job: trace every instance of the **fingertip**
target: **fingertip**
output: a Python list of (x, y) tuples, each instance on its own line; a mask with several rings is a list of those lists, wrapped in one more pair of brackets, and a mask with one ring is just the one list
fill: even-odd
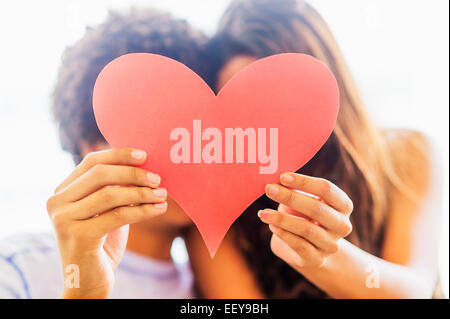
[(157, 174), (151, 173), (152, 172), (147, 172), (147, 178), (151, 185), (155, 186), (155, 187), (159, 186), (159, 185), (161, 181), (161, 177)]
[(137, 161), (144, 161), (146, 159), (147, 155), (147, 153), (145, 151), (137, 149), (132, 149), (130, 154), (132, 158), (133, 159)]
[(258, 215), (259, 218), (264, 221), (265, 220), (266, 220), (271, 216), (271, 212), (270, 212), (266, 210), (259, 210), (257, 215)]
[(161, 203), (157, 203), (153, 204), (156, 209), (161, 212), (165, 212), (167, 209), (167, 202), (163, 202)]
[(280, 175), (280, 179), (281, 183), (287, 185), (291, 185), (293, 183), (294, 179), (294, 178), (290, 172), (286, 172)]
[(261, 214), (262, 210), (260, 210), (257, 212), (257, 216), (260, 218), (261, 218)]
[(265, 187), (265, 193), (270, 197), (276, 197), (280, 190), (280, 186), (276, 184), (267, 184)]
[(153, 190), (153, 194), (157, 197), (161, 199), (165, 199), (167, 195), (167, 192), (165, 188), (158, 188)]

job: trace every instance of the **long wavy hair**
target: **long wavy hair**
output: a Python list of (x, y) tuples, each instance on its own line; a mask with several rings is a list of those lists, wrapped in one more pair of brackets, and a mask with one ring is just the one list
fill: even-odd
[[(390, 134), (375, 127), (368, 116), (355, 83), (338, 45), (324, 20), (312, 7), (303, 1), (287, 0), (234, 0), (221, 18), (213, 46), (217, 51), (216, 57), (221, 57), (221, 66), (236, 55), (246, 55), (261, 58), (279, 53), (296, 52), (308, 54), (317, 58), (329, 66), (336, 77), (340, 91), (340, 110), (335, 128), (330, 138), (310, 162), (298, 171), (304, 174), (326, 178), (342, 188), (352, 199), (355, 207), (351, 219), (353, 231), (346, 239), (364, 250), (377, 256), (381, 256), (386, 222), (391, 200), (391, 193), (394, 189), (407, 195), (413, 200), (417, 200), (418, 196), (411, 184), (404, 178), (414, 161), (422, 163), (426, 160), (426, 153), (423, 147), (423, 140), (420, 134), (403, 134), (404, 138), (400, 145), (391, 142)], [(284, 262), (273, 255), (268, 248), (271, 234), (267, 227), (257, 220), (256, 211), (269, 207), (276, 209), (278, 205), (263, 195), (244, 212), (233, 227), (238, 245), (255, 273), (262, 290), (269, 297), (299, 297), (316, 298), (326, 297), (326, 294), (310, 283)], [(405, 153), (400, 149), (406, 145)], [(408, 161), (409, 165), (402, 165)]]

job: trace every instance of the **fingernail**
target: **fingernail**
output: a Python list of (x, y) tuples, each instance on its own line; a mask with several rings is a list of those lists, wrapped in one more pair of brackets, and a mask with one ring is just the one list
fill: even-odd
[(292, 175), (286, 174), (282, 174), (281, 177), (281, 181), (286, 184), (290, 184), (294, 181), (294, 177)]
[(267, 190), (266, 188), (268, 194), (272, 196), (276, 196), (278, 194), (279, 190), (280, 189), (276, 186), (272, 184), (271, 184), (267, 186)]
[(147, 177), (150, 182), (150, 183), (155, 184), (159, 184), (161, 180), (160, 176), (159, 175), (148, 172), (147, 175)]
[(269, 216), (270, 218), (271, 212), (263, 210), (259, 210), (261, 211), (258, 211), (258, 217), (262, 219), (267, 219)]
[(157, 209), (165, 209), (167, 206), (167, 202), (163, 202), (165, 203), (158, 203), (154, 204), (154, 207)]
[(157, 197), (158, 197), (162, 198), (166, 196), (167, 192), (166, 190), (162, 188), (158, 188), (158, 189), (153, 190), (153, 194)]
[(131, 157), (137, 160), (142, 160), (146, 157), (146, 153), (145, 151), (137, 150), (133, 150), (131, 153)]

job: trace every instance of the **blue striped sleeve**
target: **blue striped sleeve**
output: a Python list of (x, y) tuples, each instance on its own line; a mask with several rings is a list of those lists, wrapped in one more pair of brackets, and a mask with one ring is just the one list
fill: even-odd
[(14, 260), (14, 256), (6, 256), (0, 255), (0, 299), (16, 299), (29, 298), (28, 287), (27, 283), (23, 275), (22, 271), (19, 267)]

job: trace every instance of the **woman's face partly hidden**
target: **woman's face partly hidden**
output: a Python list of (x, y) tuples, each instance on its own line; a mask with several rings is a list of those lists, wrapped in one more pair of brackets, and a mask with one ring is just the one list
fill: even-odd
[[(191, 220), (184, 211), (169, 195), (167, 199), (168, 205), (167, 213), (158, 216), (150, 219), (144, 222), (151, 228), (156, 228), (161, 229), (168, 228), (166, 229), (177, 228), (187, 226), (193, 224)], [(105, 143), (98, 143), (94, 145), (81, 145), (82, 155), (83, 157), (89, 153), (99, 151), (110, 149), (109, 145)], [(162, 181), (162, 185), (165, 183)]]
[(218, 91), (237, 73), (250, 64), (259, 59), (253, 56), (245, 55), (237, 55), (226, 61), (226, 62), (219, 72), (217, 78), (216, 90)]

